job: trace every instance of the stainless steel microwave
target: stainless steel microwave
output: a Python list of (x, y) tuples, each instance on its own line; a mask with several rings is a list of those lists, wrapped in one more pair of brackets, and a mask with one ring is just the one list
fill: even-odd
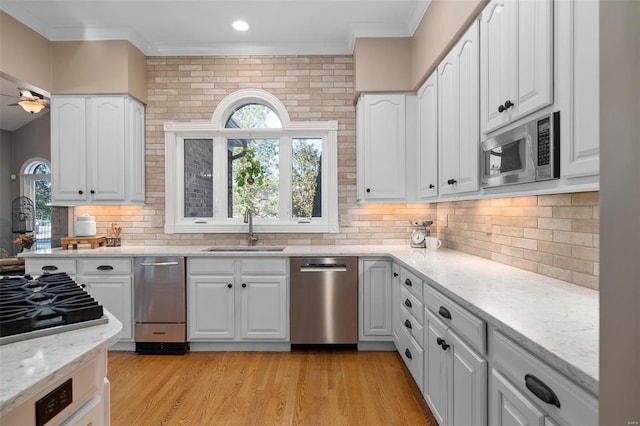
[(555, 179), (559, 178), (560, 174), (559, 148), (560, 126), (560, 112), (554, 112), (541, 117), (488, 139), (481, 144), (481, 158), (482, 184), (483, 188)]

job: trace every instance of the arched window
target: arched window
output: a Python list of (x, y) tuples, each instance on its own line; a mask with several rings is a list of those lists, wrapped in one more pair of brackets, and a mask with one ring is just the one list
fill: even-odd
[(167, 217), (166, 232), (245, 232), (244, 216), (250, 211), (255, 219), (256, 232), (337, 232), (337, 122), (291, 122), (284, 104), (269, 92), (255, 89), (247, 89), (233, 93), (220, 102), (213, 114), (211, 124), (165, 122), (165, 157), (177, 159), (167, 163), (166, 198)]
[(50, 166), (47, 160), (40, 158), (32, 158), (24, 163), (21, 170), (20, 181), (20, 187), (21, 195), (29, 198), (33, 201), (35, 208), (35, 228), (36, 248), (51, 248), (51, 195)]
[(240, 106), (233, 111), (226, 122), (225, 128), (241, 128), (245, 129), (254, 128), (252, 129), (282, 128), (282, 124), (277, 114), (269, 107), (265, 105), (254, 103), (249, 103)]

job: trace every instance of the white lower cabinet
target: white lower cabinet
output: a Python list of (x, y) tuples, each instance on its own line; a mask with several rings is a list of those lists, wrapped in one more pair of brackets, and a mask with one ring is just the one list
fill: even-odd
[(392, 263), (389, 259), (361, 258), (359, 262), (360, 283), (359, 290), (360, 318), (359, 337), (360, 341), (375, 340), (390, 340), (393, 333), (392, 314)]
[(399, 267), (392, 275), (394, 288), (397, 288), (397, 297), (393, 300), (394, 320), (393, 329), (396, 347), (419, 388), (422, 389), (424, 376), (423, 371), (424, 367), (423, 324), (424, 324), (422, 298), (422, 280), (416, 275), (404, 267)]
[(92, 258), (78, 260), (78, 277), (77, 282), (84, 286), (86, 291), (118, 319), (122, 323), (123, 327), (120, 337), (120, 341), (134, 341), (133, 304), (133, 258)]
[(189, 340), (202, 339), (233, 339), (235, 335), (235, 296), (233, 270), (230, 276), (189, 276), (188, 283), (188, 336)]
[(492, 338), (493, 365), (491, 387), (491, 412), (490, 425), (510, 425), (527, 424), (552, 425), (556, 424), (569, 425), (594, 426), (598, 424), (598, 399), (592, 395), (518, 344), (498, 331), (493, 331)]
[(494, 369), (492, 372), (491, 382), (492, 392), (492, 406), (491, 413), (492, 425), (499, 426), (535, 425), (544, 426), (544, 413), (533, 404), (516, 388), (502, 375)]
[(433, 415), (440, 425), (445, 425), (448, 419), (447, 413), (448, 409), (447, 405), (448, 401), (448, 364), (447, 359), (449, 354), (436, 342), (446, 339), (446, 327), (439, 321), (434, 321), (429, 311), (425, 309), (425, 357), (423, 394), (430, 408)]
[(425, 341), (424, 380), (423, 393), (437, 421), (442, 425), (487, 425), (487, 361), (460, 338), (455, 331), (437, 318), (429, 309), (425, 309), (425, 320), (424, 337)]
[(188, 309), (187, 337), (191, 341), (245, 340), (258, 341), (288, 340), (288, 321), (289, 315), (288, 298), (287, 261), (283, 259), (233, 259), (189, 258), (187, 291)]
[(248, 276), (242, 276), (240, 288), (241, 296), (241, 333), (240, 338), (245, 339), (272, 340), (285, 340), (288, 336), (288, 311), (286, 277)]
[(71, 279), (76, 280), (77, 267), (75, 259), (61, 258), (45, 258), (41, 259), (35, 258), (25, 258), (25, 273), (35, 277), (45, 274), (60, 273), (65, 273), (69, 275)]

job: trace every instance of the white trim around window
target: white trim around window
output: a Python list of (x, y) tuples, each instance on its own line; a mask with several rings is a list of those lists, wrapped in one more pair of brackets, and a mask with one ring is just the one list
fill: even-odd
[[(249, 227), (240, 218), (227, 218), (227, 172), (226, 167), (227, 139), (280, 139), (280, 214), (278, 219), (254, 218), (255, 233), (338, 233), (337, 166), (337, 121), (305, 122), (291, 122), (282, 103), (266, 92), (253, 89), (234, 93), (223, 100), (214, 113), (211, 122), (165, 122), (165, 213), (165, 233), (246, 233)], [(291, 140), (296, 138), (309, 138), (322, 139), (322, 217), (307, 219), (291, 218)], [(202, 218), (184, 217), (184, 139), (207, 139), (213, 142), (213, 217)], [(259, 103), (269, 106), (279, 115), (283, 127), (270, 129), (241, 129), (223, 128), (228, 116), (236, 107), (247, 103)]]

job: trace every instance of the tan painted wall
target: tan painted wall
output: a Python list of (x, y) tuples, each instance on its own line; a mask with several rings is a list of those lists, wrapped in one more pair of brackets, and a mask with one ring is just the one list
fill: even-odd
[(146, 57), (143, 53), (130, 43), (127, 43), (128, 61), (128, 93), (140, 101), (146, 104), (147, 102), (147, 64)]
[(127, 41), (65, 41), (52, 43), (53, 47), (53, 93), (60, 94), (73, 94), (130, 93), (144, 102), (146, 98), (146, 62), (142, 53), (136, 54), (132, 45)]
[(412, 61), (411, 68), (411, 80), (414, 90), (417, 90), (424, 81), (455, 43), (490, 0), (433, 0), (414, 34), (412, 39), (411, 54)]
[(489, 0), (433, 0), (412, 38), (360, 38), (356, 40), (354, 51), (354, 93), (356, 97), (363, 92), (416, 91), (423, 82), (482, 10)]
[(411, 38), (358, 38), (354, 48), (354, 90), (357, 97), (360, 92), (408, 91), (412, 90), (411, 77)]
[(4, 12), (0, 10), (0, 72), (9, 76), (16, 81), (26, 83), (49, 92), (52, 90), (52, 57), (51, 44), (48, 40)]

